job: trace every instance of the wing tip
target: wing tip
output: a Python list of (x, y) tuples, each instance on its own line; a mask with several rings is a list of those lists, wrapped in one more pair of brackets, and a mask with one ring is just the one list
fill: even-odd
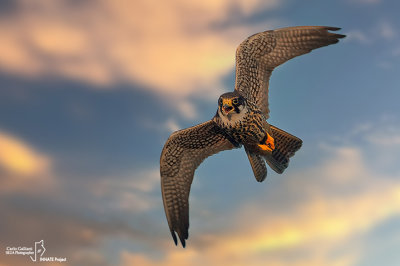
[[(341, 27), (325, 26), (292, 26), (294, 27), (289, 27), (281, 28), (273, 30), (273, 31), (277, 32), (290, 30), (291, 31), (303, 30), (312, 31), (316, 31), (321, 32), (319, 33), (328, 37), (331, 39), (332, 43), (336, 43), (338, 40), (346, 37), (346, 35), (337, 33), (332, 33), (334, 32), (342, 29)], [(332, 39), (336, 40), (336, 42), (332, 40)]]
[(337, 39), (341, 39), (346, 37), (346, 35), (337, 33), (332, 33), (328, 31), (337, 31), (343, 29), (339, 27), (324, 26), (324, 30), (325, 28), (331, 35), (333, 37)]
[(179, 236), (182, 247), (185, 248), (186, 247), (186, 243), (185, 238), (184, 238), (180, 236)]
[(176, 235), (174, 231), (173, 230), (169, 231), (171, 232), (171, 235), (173, 239), (176, 246), (177, 246), (178, 243)]
[(181, 234), (178, 232), (173, 231), (175, 230), (171, 230), (171, 234), (173, 239), (176, 246), (178, 246), (178, 239), (176, 235), (176, 233), (178, 234), (179, 238), (180, 241), (183, 248), (187, 247), (186, 246), (186, 242), (185, 239), (188, 239), (188, 235), (187, 233), (185, 237)]
[(343, 29), (340, 27), (326, 26), (323, 27), (326, 29), (332, 31), (337, 31)]

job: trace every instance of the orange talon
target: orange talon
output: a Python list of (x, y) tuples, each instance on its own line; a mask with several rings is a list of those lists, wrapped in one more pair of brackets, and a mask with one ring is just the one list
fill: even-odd
[(267, 141), (266, 139), (265, 144), (259, 144), (258, 146), (263, 150), (267, 151), (271, 151), (275, 149), (274, 138), (272, 137), (267, 133)]

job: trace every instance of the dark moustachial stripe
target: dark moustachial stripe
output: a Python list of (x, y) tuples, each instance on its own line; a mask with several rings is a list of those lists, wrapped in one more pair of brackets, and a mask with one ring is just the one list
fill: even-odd
[[(165, 212), (172, 237), (177, 245), (178, 237), (184, 248), (189, 235), (189, 195), (192, 182), (195, 171), (205, 158), (221, 151), (237, 148), (244, 144), (256, 180), (260, 182), (266, 178), (267, 173), (266, 162), (276, 173), (282, 173), (288, 166), (289, 160), (302, 145), (302, 140), (267, 123), (269, 116), (268, 92), (271, 73), (276, 67), (293, 58), (310, 52), (315, 49), (336, 43), (345, 36), (340, 34), (332, 33), (340, 28), (321, 26), (302, 26), (277, 29), (258, 33), (249, 37), (240, 44), (236, 51), (236, 70), (235, 91), (222, 94), (218, 100), (218, 105), (221, 115), (217, 112), (212, 120), (192, 127), (175, 132), (169, 137), (164, 146), (160, 159), (161, 188)], [(262, 152), (258, 144), (267, 141), (266, 132), (274, 138), (275, 148), (272, 152)], [(223, 115), (222, 108), (223, 99), (232, 100), (233, 111), (226, 116)], [(245, 107), (240, 111), (240, 104)], [(239, 103), (233, 103), (237, 98)]]

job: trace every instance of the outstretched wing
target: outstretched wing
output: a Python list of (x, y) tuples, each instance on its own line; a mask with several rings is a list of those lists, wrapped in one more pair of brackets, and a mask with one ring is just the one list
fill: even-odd
[(212, 120), (193, 127), (175, 132), (168, 139), (163, 149), (160, 160), (161, 185), (164, 207), (170, 230), (176, 245), (177, 242), (175, 231), (178, 235), (183, 247), (185, 247), (185, 241), (188, 237), (189, 217), (189, 204), (188, 200), (189, 196), (190, 188), (195, 170), (201, 163), (207, 157), (224, 150), (232, 149), (236, 147), (230, 139)]
[(238, 46), (236, 53), (236, 75), (235, 90), (242, 92), (246, 98), (254, 102), (264, 113), (267, 118), (269, 113), (268, 102), (268, 88), (270, 76), (274, 68), (293, 58), (310, 52), (314, 49), (337, 43), (339, 39), (346, 36), (329, 32), (339, 30), (340, 28), (321, 26), (301, 26), (299, 27), (290, 27), (258, 33), (249, 37)]

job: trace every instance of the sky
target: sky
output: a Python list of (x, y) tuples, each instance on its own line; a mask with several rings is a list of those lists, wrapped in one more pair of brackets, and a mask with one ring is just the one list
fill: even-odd
[[(400, 35), (399, 2), (386, 0), (295, 1), (291, 0), (223, 0), (219, 1), (91, 0), (3, 0), (0, 4), (0, 265), (145, 265), (336, 265), (400, 265), (400, 225), (400, 100)], [(243, 149), (223, 152), (206, 159), (196, 172), (190, 195), (190, 229), (186, 249), (174, 245), (164, 213), (160, 189), (159, 158), (164, 143), (173, 131), (208, 121), (216, 112), (218, 95), (234, 89), (235, 49), (244, 38), (261, 31), (296, 25), (323, 25), (339, 27), (347, 37), (339, 43), (291, 60), (274, 70), (270, 83), (270, 123), (301, 138), (304, 145), (291, 160), (289, 167), (282, 176), (269, 169), (267, 180), (257, 183)], [(30, 247), (44, 239), (45, 257), (63, 257), (67, 262), (32, 262), (28, 255), (6, 255), (7, 247)]]

